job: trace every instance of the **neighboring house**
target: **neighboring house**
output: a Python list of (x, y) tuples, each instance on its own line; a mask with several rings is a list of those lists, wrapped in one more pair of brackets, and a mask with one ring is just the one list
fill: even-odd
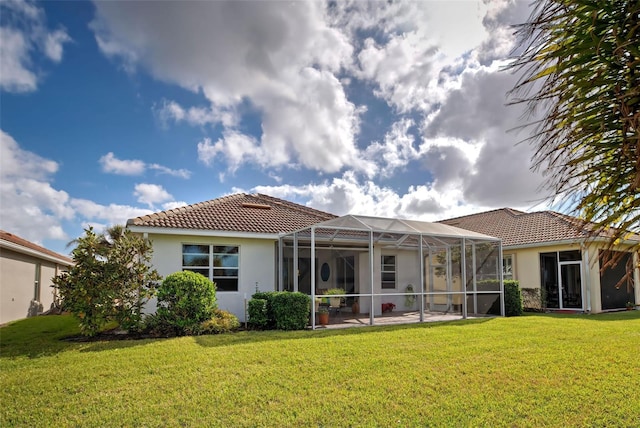
[(56, 299), (56, 293), (51, 279), (74, 264), (72, 259), (49, 250), (5, 231), (0, 230), (0, 323), (3, 323), (36, 315), (44, 311), (49, 310)]
[[(188, 270), (200, 273), (217, 283), (218, 306), (237, 315), (241, 321), (245, 319), (245, 302), (256, 291), (286, 290), (303, 292), (314, 298), (330, 288), (343, 288), (341, 307), (333, 308), (338, 312), (357, 300), (361, 311), (370, 314), (370, 322), (374, 324), (374, 317), (381, 314), (383, 304), (395, 304), (397, 311), (419, 311), (421, 321), (425, 310), (453, 313), (465, 316), (469, 313), (504, 313), (503, 295), (499, 280), (500, 243), (498, 239), (477, 233), (441, 224), (360, 216), (340, 217), (283, 200), (264, 195), (235, 194), (201, 203), (131, 219), (127, 223), (127, 228), (150, 240), (153, 247), (152, 263), (162, 276), (178, 271)], [(468, 269), (461, 270), (459, 256), (462, 244), (475, 251), (465, 259)], [(475, 289), (476, 280), (495, 279), (493, 285), (480, 291)], [(455, 267), (464, 277), (465, 281), (454, 281)], [(146, 308), (147, 313), (155, 311), (155, 302), (151, 301)], [(461, 283), (471, 284), (468, 289), (462, 289)]]
[[(638, 269), (638, 253), (628, 252), (629, 246), (640, 241), (640, 235), (632, 234), (630, 240), (620, 244), (615, 250), (623, 252), (620, 263), (613, 268), (601, 269), (608, 239), (605, 233), (591, 239), (584, 223), (577, 218), (551, 211), (528, 213), (508, 208), (505, 208), (441, 221), (441, 223), (501, 238), (503, 247), (503, 271), (505, 279), (517, 279), (523, 289), (542, 290), (543, 304), (549, 310), (560, 310), (597, 313), (602, 311), (624, 309), (627, 302), (640, 303), (640, 281)], [(621, 285), (620, 281), (625, 275), (631, 280)]]

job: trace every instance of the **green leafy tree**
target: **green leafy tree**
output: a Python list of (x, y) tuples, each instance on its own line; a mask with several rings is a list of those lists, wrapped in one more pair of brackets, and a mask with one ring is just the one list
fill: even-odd
[(519, 55), (509, 67), (523, 76), (511, 92), (512, 103), (525, 103), (533, 116), (540, 118), (527, 124), (533, 131), (529, 141), (535, 146), (534, 167), (546, 171), (546, 186), (588, 224), (592, 224), (592, 236), (607, 231), (611, 248), (640, 230), (640, 0), (538, 0), (528, 22), (517, 26)]
[(120, 327), (129, 330), (136, 330), (141, 327), (142, 317), (142, 308), (145, 301), (153, 295), (155, 282), (161, 279), (158, 273), (150, 267), (152, 251), (151, 245), (141, 237), (120, 226), (113, 226), (104, 234), (96, 234), (92, 228), (85, 229), (85, 235), (71, 242), (77, 244), (71, 254), (75, 264), (68, 273), (63, 273), (52, 280), (63, 301), (64, 308), (72, 312), (79, 320), (82, 334), (93, 337), (107, 322), (116, 321)]

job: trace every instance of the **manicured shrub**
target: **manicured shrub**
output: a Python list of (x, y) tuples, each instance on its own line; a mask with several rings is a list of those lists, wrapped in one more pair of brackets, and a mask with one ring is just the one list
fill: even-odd
[[(523, 305), (522, 296), (519, 285), (519, 282), (515, 280), (503, 280), (504, 288), (505, 316), (518, 316), (523, 314)], [(500, 315), (500, 301), (491, 295), (487, 294), (478, 294), (478, 301), (485, 301), (491, 304), (490, 308), (478, 312), (490, 314)], [(476, 282), (476, 291), (499, 291), (499, 281), (495, 280), (485, 280)]]
[(505, 316), (518, 316), (522, 315), (523, 311), (523, 301), (521, 292), (519, 282), (515, 280), (505, 280), (504, 283), (505, 312)]
[(239, 328), (240, 324), (238, 318), (233, 314), (227, 311), (216, 309), (212, 318), (200, 324), (202, 334), (219, 334), (231, 332)]
[(263, 328), (270, 329), (275, 328), (275, 317), (273, 311), (273, 301), (275, 296), (281, 292), (273, 291), (266, 292), (256, 292), (252, 297), (252, 299), (261, 299), (266, 300), (266, 315), (268, 320), (267, 325)]
[(279, 292), (273, 297), (272, 306), (275, 321), (275, 328), (282, 330), (299, 330), (303, 329), (307, 326), (310, 314), (310, 298), (305, 294), (298, 292)]
[(248, 324), (251, 328), (256, 329), (264, 329), (268, 328), (269, 324), (269, 319), (267, 315), (267, 300), (263, 299), (256, 298), (252, 298), (248, 303)]
[(157, 314), (161, 322), (173, 327), (176, 334), (199, 334), (201, 323), (212, 318), (214, 311), (217, 307), (215, 289), (215, 284), (200, 274), (188, 271), (169, 274), (162, 283), (158, 290), (158, 305)]

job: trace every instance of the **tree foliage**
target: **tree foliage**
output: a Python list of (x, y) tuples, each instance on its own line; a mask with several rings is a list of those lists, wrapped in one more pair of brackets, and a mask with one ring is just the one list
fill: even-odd
[(160, 276), (150, 265), (152, 250), (151, 245), (141, 237), (120, 226), (113, 226), (104, 234), (96, 234), (92, 228), (85, 229), (85, 234), (72, 242), (77, 245), (71, 254), (75, 264), (68, 273), (63, 273), (52, 280), (63, 301), (64, 308), (74, 314), (79, 320), (82, 333), (89, 336), (95, 335), (107, 322), (116, 321), (121, 328), (132, 330), (140, 328), (142, 320), (142, 308), (145, 301), (153, 295), (155, 282), (160, 280)]
[(594, 236), (604, 231), (608, 234), (611, 246), (629, 237), (629, 232), (638, 232), (640, 221), (640, 151), (638, 147), (640, 131), (640, 0), (538, 0), (528, 22), (517, 27), (519, 54), (508, 67), (522, 76), (510, 94), (514, 103), (526, 103), (533, 119), (525, 126), (533, 130), (529, 141), (535, 146), (534, 167), (545, 171), (547, 187), (582, 219), (594, 225), (591, 232)]
[(200, 334), (201, 323), (212, 318), (217, 307), (216, 286), (212, 281), (200, 274), (189, 271), (182, 271), (170, 274), (164, 280), (158, 289), (158, 308), (156, 314), (161, 324), (176, 334)]

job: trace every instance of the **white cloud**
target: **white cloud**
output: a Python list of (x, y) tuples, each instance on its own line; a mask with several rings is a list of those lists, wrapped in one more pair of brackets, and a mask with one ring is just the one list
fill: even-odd
[(146, 168), (146, 164), (142, 161), (138, 160), (123, 160), (117, 159), (113, 153), (110, 152), (100, 158), (99, 161), (102, 166), (102, 171), (119, 175), (139, 175), (143, 174)]
[(217, 156), (220, 154), (224, 156), (228, 165), (228, 170), (233, 173), (242, 162), (248, 162), (261, 163), (265, 158), (263, 151), (256, 139), (252, 137), (236, 131), (228, 130), (223, 133), (223, 137), (212, 144), (210, 139), (206, 138), (197, 144), (198, 159), (207, 165), (211, 165)]
[(191, 171), (184, 169), (179, 169), (175, 170), (158, 164), (148, 164), (146, 168), (157, 171), (161, 174), (165, 174), (180, 178), (187, 179), (191, 178)]
[(216, 108), (214, 105), (209, 108), (199, 107), (190, 107), (186, 109), (174, 101), (163, 100), (159, 107), (154, 107), (154, 112), (165, 127), (169, 121), (179, 123), (184, 121), (191, 125), (203, 126), (208, 124), (213, 125), (220, 123), (226, 127), (233, 127), (237, 125), (239, 121), (238, 115), (233, 108)]
[(151, 209), (156, 204), (164, 202), (171, 200), (174, 197), (170, 194), (160, 185), (144, 183), (140, 183), (135, 185), (134, 195), (138, 198), (138, 202), (147, 204)]
[(90, 200), (82, 199), (73, 199), (70, 204), (79, 215), (87, 219), (91, 219), (91, 224), (97, 224), (96, 220), (102, 220), (102, 224), (111, 225), (119, 224), (124, 225), (128, 219), (153, 213), (151, 210), (125, 205), (116, 204), (102, 205)]
[(103, 171), (107, 173), (111, 173), (119, 175), (135, 176), (142, 175), (147, 169), (156, 171), (162, 174), (166, 174), (177, 177), (187, 179), (191, 177), (191, 171), (184, 169), (175, 170), (158, 164), (148, 164), (140, 160), (124, 160), (116, 158), (112, 151), (98, 159)]
[(162, 209), (165, 210), (169, 210), (189, 205), (186, 202), (182, 201), (170, 201), (172, 202), (167, 202), (163, 204), (162, 205)]
[(389, 187), (381, 186), (370, 180), (362, 180), (352, 172), (346, 172), (342, 176), (321, 182), (303, 185), (255, 186), (252, 191), (272, 195), (276, 197), (292, 199), (312, 207), (338, 215), (355, 214), (395, 218), (403, 218), (427, 221), (433, 221), (473, 213), (490, 207), (465, 202), (463, 192), (459, 189), (448, 189), (441, 191), (428, 184), (409, 186), (403, 194)]
[(64, 44), (72, 40), (63, 27), (50, 31), (46, 26), (46, 17), (43, 10), (35, 6), (31, 1), (0, 1), (0, 12), (3, 16), (3, 24), (0, 28), (0, 78), (0, 89), (11, 92), (30, 92), (36, 90), (40, 77), (38, 70), (34, 70), (34, 58), (37, 53), (43, 54), (52, 61), (56, 63), (62, 61)]
[[(12, 136), (0, 130), (0, 205), (2, 209), (0, 216), (0, 227), (26, 239), (40, 244), (47, 239), (69, 241), (69, 237), (62, 222), (114, 224), (125, 224), (127, 219), (151, 213), (151, 210), (117, 204), (102, 205), (89, 200), (73, 198), (65, 191), (54, 188), (52, 184), (54, 175), (60, 166), (55, 162), (22, 149)], [(149, 191), (148, 198), (153, 192)]]
[(221, 2), (156, 3), (136, 2), (99, 2), (93, 28), (104, 54), (144, 68), (158, 79), (175, 83), (192, 91), (201, 91), (211, 103), (211, 108), (184, 107), (172, 101), (165, 103), (157, 112), (162, 119), (199, 124), (222, 122), (230, 136), (242, 133), (232, 125), (238, 121), (233, 114), (234, 108), (247, 101), (262, 117), (262, 136), (256, 138), (256, 144), (243, 144), (248, 152), (240, 153), (241, 149), (219, 148), (214, 153), (232, 157), (228, 161), (233, 164), (241, 153), (242, 159), (262, 165), (276, 166), (293, 164), (324, 172), (334, 172), (357, 161), (356, 139), (360, 109), (347, 99), (342, 84), (336, 75), (351, 62), (353, 48), (345, 34), (327, 24), (325, 3), (316, 2), (296, 2), (276, 7), (271, 3)]
[(417, 159), (419, 154), (414, 145), (415, 138), (409, 133), (409, 129), (415, 125), (412, 119), (403, 119), (393, 124), (391, 129), (385, 136), (383, 143), (375, 142), (369, 145), (365, 150), (364, 157), (377, 166), (373, 169), (369, 169), (368, 174), (371, 177), (379, 172), (384, 177), (392, 176), (396, 169), (404, 167), (412, 160)]

